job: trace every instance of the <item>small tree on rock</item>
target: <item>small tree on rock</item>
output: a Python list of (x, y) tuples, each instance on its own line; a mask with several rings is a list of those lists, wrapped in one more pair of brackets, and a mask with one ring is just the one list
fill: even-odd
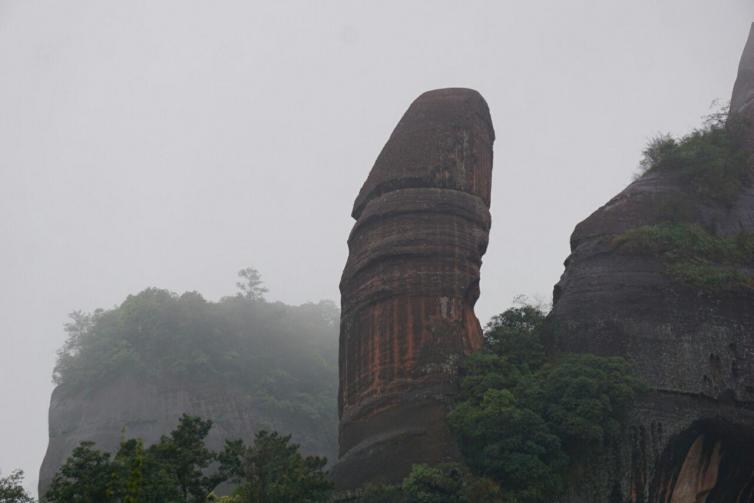
[(263, 284), (260, 273), (255, 269), (251, 267), (247, 267), (237, 272), (240, 279), (236, 284), (240, 291), (239, 295), (251, 301), (264, 301), (264, 295), (268, 290)]

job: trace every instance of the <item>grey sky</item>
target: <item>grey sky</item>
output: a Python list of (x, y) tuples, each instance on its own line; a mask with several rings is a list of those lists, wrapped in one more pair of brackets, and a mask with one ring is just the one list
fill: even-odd
[(269, 298), (295, 304), (323, 298), (338, 300), (338, 280), (346, 259), (351, 204), (385, 140), (411, 101), (424, 90), (452, 86), (474, 87), (488, 99), (496, 131), (491, 243), (484, 262), (478, 313), (483, 322), (521, 293), (548, 298), (561, 272), (572, 227), (628, 183), (648, 138), (659, 132), (682, 133), (699, 124), (714, 98), (728, 99), (754, 10), (752, 0), (409, 1), (312, 1), (0, 0), (0, 320), (2, 348), (0, 352), (0, 469), (24, 468), (33, 488), (47, 441), (47, 413), (55, 351), (63, 341), (62, 325), (71, 310), (110, 307), (148, 286), (199, 291), (212, 300), (234, 292), (235, 271), (250, 264), (260, 270), (270, 290)]

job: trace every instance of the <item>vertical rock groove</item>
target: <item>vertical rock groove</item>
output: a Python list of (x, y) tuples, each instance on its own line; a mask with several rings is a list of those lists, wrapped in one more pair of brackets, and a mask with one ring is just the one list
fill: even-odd
[(349, 256), (341, 281), (340, 385), (339, 392), (340, 434), (340, 460), (333, 472), (337, 485), (346, 488), (377, 480), (396, 481), (403, 477), (414, 463), (454, 460), (459, 454), (445, 422), (446, 404), (455, 391), (457, 359), (481, 346), (482, 331), (473, 309), (479, 294), (479, 270), (487, 245), (490, 222), (489, 208), (494, 134), (487, 105), (479, 93), (468, 89), (441, 89), (424, 93), (412, 103), (385, 145), (355, 201), (352, 216), (357, 220), (348, 240)]

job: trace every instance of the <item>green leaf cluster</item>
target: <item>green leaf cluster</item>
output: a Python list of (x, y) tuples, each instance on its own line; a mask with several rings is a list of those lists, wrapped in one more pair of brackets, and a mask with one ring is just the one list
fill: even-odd
[(140, 439), (124, 440), (115, 456), (96, 450), (94, 442), (82, 442), (60, 468), (54, 477), (45, 495), (45, 500), (49, 502), (146, 503), (184, 502), (203, 502), (211, 491), (226, 478), (222, 472), (207, 475), (209, 466), (218, 459), (218, 455), (207, 449), (204, 442), (212, 425), (211, 421), (191, 416), (184, 415), (180, 418), (178, 427), (169, 435), (161, 437), (160, 441), (146, 449)]
[(713, 292), (736, 291), (754, 288), (754, 277), (746, 271), (754, 266), (754, 234), (743, 233), (728, 237), (720, 237), (713, 234), (698, 224), (684, 223), (667, 223), (631, 229), (615, 237), (613, 243), (621, 253), (651, 255), (659, 258), (663, 261), (667, 275), (682, 283), (706, 291)]
[(255, 436), (253, 445), (247, 448), (239, 443), (229, 443), (221, 460), (229, 469), (230, 478), (240, 484), (232, 497), (232, 501), (239, 503), (285, 503), (289, 502), (314, 503), (328, 501), (333, 486), (323, 470), (327, 462), (325, 458), (314, 456), (302, 456), (299, 452), (299, 446), (291, 442), (291, 435), (281, 435), (276, 432), (260, 431)]
[[(177, 428), (154, 445), (145, 448), (141, 439), (131, 439), (122, 442), (119, 450), (114, 456), (97, 450), (92, 442), (82, 442), (56, 473), (44, 499), (51, 503), (200, 503), (211, 501), (224, 501), (230, 503), (280, 503), (293, 502), (312, 503), (328, 501), (332, 485), (323, 469), (327, 462), (325, 458), (301, 455), (297, 444), (290, 443), (291, 437), (265, 431), (258, 432), (251, 445), (247, 446), (241, 440), (227, 441), (223, 452), (211, 452), (204, 444), (212, 425), (211, 421), (183, 414)], [(216, 497), (212, 491), (227, 480), (237, 486), (232, 496)]]
[(526, 503), (553, 501), (564, 491), (568, 470), (606, 447), (621, 432), (634, 398), (644, 387), (633, 377), (627, 363), (619, 358), (604, 358), (591, 355), (571, 355), (547, 356), (542, 341), (543, 312), (530, 306), (511, 309), (494, 318), (487, 328), (485, 349), (470, 356), (465, 362), (459, 400), (448, 416), (449, 424), (458, 437), (465, 461), (476, 475), (494, 480), (500, 485), (507, 501)]
[(492, 480), (475, 476), (464, 465), (454, 464), (443, 464), (432, 466), (423, 464), (413, 466), (411, 471), (400, 485), (368, 485), (354, 501), (361, 503), (465, 503), (469, 502), (482, 503), (507, 503), (499, 486)]
[(0, 477), (0, 503), (34, 503), (34, 499), (29, 495), (23, 486), (23, 482), (24, 472), (21, 470), (15, 470), (5, 477)]
[(748, 144), (751, 128), (747, 120), (736, 115), (728, 116), (727, 112), (718, 112), (709, 116), (704, 126), (677, 140), (669, 135), (661, 135), (651, 140), (643, 153), (643, 158), (640, 164), (641, 174), (657, 171), (666, 171), (676, 173), (689, 188), (691, 192), (703, 198), (723, 202), (730, 202), (741, 192), (742, 188), (751, 185), (754, 174), (754, 164)]

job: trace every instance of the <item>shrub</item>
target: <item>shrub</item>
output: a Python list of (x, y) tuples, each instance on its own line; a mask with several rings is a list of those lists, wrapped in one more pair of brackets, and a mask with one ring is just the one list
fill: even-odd
[(754, 265), (754, 234), (744, 233), (729, 237), (717, 237), (698, 224), (676, 223), (636, 227), (614, 237), (613, 244), (620, 252), (631, 254), (643, 254), (655, 256), (662, 260), (667, 274), (680, 283), (712, 293), (717, 293), (754, 288), (754, 279), (744, 271)]
[(504, 503), (503, 495), (498, 485), (492, 480), (475, 476), (467, 468), (462, 465), (450, 463), (432, 466), (424, 464), (415, 465), (400, 485), (368, 485), (355, 500), (359, 503), (464, 503), (468, 502), (483, 503)]
[(747, 145), (751, 130), (749, 122), (738, 116), (729, 116), (724, 112), (718, 112), (709, 116), (704, 126), (679, 139), (675, 139), (669, 135), (660, 135), (651, 140), (643, 152), (639, 176), (652, 171), (665, 171), (677, 173), (693, 193), (704, 198), (721, 202), (730, 202), (739, 194), (742, 188), (751, 184), (754, 172), (751, 152)]

